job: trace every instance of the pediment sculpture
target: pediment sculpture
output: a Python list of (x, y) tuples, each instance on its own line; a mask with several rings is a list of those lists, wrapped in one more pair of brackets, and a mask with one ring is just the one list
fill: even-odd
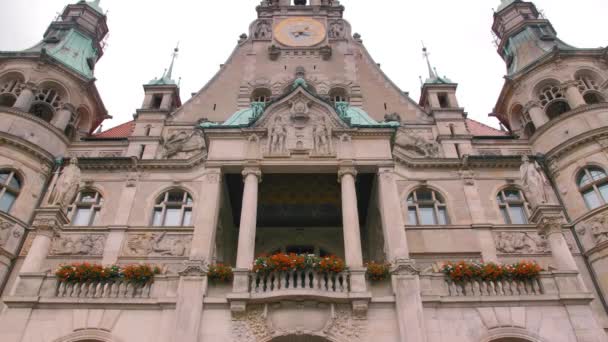
[(161, 159), (187, 159), (195, 155), (199, 152), (206, 148), (206, 143), (201, 129), (195, 129), (191, 131), (179, 131), (172, 134), (164, 141), (162, 148)]
[(415, 157), (420, 157), (435, 158), (440, 156), (440, 145), (432, 139), (432, 132), (426, 133), (415, 130), (399, 130), (395, 140), (395, 144), (411, 154)]

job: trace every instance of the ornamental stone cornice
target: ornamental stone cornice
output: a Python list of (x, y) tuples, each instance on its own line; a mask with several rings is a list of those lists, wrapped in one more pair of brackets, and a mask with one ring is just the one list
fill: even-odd
[[(458, 170), (463, 167), (463, 160), (458, 158), (427, 158), (423, 157), (419, 158), (413, 158), (395, 149), (393, 151), (393, 156), (396, 163), (403, 165), (409, 168), (416, 168), (453, 169)], [(466, 168), (473, 168), (477, 167), (481, 168), (509, 168), (518, 169), (521, 165), (521, 156), (492, 156), (470, 155), (467, 159)]]
[(37, 117), (33, 115), (19, 110), (15, 108), (4, 107), (0, 107), (0, 111), (3, 112), (14, 115), (19, 117), (33, 122), (44, 127), (44, 128), (54, 135), (63, 142), (66, 146), (69, 145), (70, 141), (65, 135), (64, 133), (54, 126), (44, 120)]
[(579, 147), (592, 143), (600, 141), (608, 138), (608, 127), (602, 127), (593, 130), (587, 131), (576, 136), (561, 143), (555, 147), (545, 154), (547, 159), (558, 159)]
[(140, 160), (135, 157), (114, 157), (104, 158), (100, 157), (90, 158), (79, 158), (79, 167), (83, 170), (166, 170), (177, 169), (182, 170), (194, 168), (204, 163), (207, 158), (207, 151), (203, 151), (187, 160), (162, 160), (158, 159)]
[(0, 132), (0, 144), (7, 144), (32, 155), (47, 166), (49, 170), (53, 168), (54, 163), (54, 159), (53, 155), (38, 146), (27, 141), (4, 132)]

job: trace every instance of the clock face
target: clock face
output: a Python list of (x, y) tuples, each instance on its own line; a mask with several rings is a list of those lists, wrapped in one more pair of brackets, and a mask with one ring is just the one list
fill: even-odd
[(302, 17), (297, 17), (284, 20), (275, 27), (274, 34), (275, 38), (282, 44), (289, 46), (295, 47), (312, 46), (320, 43), (326, 38), (326, 30), (324, 25), (315, 19)]

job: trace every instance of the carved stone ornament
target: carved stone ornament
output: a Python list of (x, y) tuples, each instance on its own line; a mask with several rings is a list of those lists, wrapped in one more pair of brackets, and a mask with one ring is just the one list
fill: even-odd
[(40, 218), (36, 218), (33, 223), (32, 226), (36, 229), (38, 234), (43, 234), (52, 237), (58, 236), (61, 227), (61, 223), (57, 219), (45, 217)]
[(562, 227), (563, 223), (563, 218), (558, 216), (551, 216), (547, 217), (543, 217), (538, 225), (538, 231), (541, 236), (548, 236), (552, 234), (563, 233)]
[(417, 130), (400, 130), (397, 134), (395, 144), (405, 150), (412, 153), (414, 157), (423, 157), (432, 158), (439, 157), (440, 151), (440, 146), (432, 137), (432, 132), (426, 134)]
[(50, 197), (50, 205), (57, 206), (64, 208), (68, 206), (75, 197), (78, 191), (81, 178), (81, 172), (78, 166), (78, 158), (72, 158), (68, 166), (64, 167), (63, 171), (57, 181), (54, 189)]
[(292, 302), (283, 302), (279, 304), (259, 306), (248, 306), (247, 310), (241, 313), (234, 313), (232, 321), (232, 333), (234, 341), (245, 342), (267, 341), (274, 337), (307, 336), (311, 337), (315, 336), (335, 341), (354, 342), (363, 340), (367, 332), (367, 320), (356, 318), (349, 306), (343, 305), (307, 302), (296, 303)]
[(256, 24), (255, 29), (253, 35), (255, 40), (270, 40), (272, 37), (272, 27), (271, 23), (267, 20), (261, 20)]
[(268, 144), (267, 151), (271, 154), (283, 154), (287, 152), (286, 144), (287, 134), (287, 130), (286, 125), (281, 116), (276, 116), (274, 121), (268, 129)]
[(343, 20), (336, 20), (329, 23), (328, 36), (331, 39), (341, 39), (345, 38), (346, 34), (345, 29), (345, 25)]
[(577, 230), (578, 234), (584, 235), (588, 232), (591, 232), (592, 237), (596, 244), (600, 244), (608, 241), (608, 213), (604, 213), (600, 215), (578, 225)]
[(172, 134), (164, 141), (161, 158), (166, 159), (187, 159), (195, 155), (199, 152), (206, 148), (206, 143), (201, 129), (195, 129), (191, 131), (180, 131)]
[(64, 234), (54, 239), (52, 245), (50, 253), (52, 255), (70, 255), (93, 256), (99, 256), (103, 255), (104, 247), (106, 238), (105, 235), (97, 234), (69, 234), (71, 235)]
[(415, 263), (411, 260), (402, 260), (398, 259), (393, 262), (391, 269), (391, 274), (398, 275), (416, 275), (420, 274), (420, 270), (419, 269), (415, 267)]
[(184, 262), (184, 268), (177, 273), (181, 276), (188, 276), (192, 277), (199, 276), (201, 277), (206, 275), (208, 271), (208, 267), (207, 263), (203, 260), (198, 261), (194, 260), (191, 260)]
[(127, 257), (185, 257), (189, 255), (192, 239), (192, 235), (174, 234), (164, 232), (160, 233), (151, 233), (129, 234), (126, 242), (123, 248), (123, 255)]
[(550, 253), (550, 249), (546, 238), (542, 237), (536, 233), (526, 232), (500, 232), (494, 234), (496, 248), (499, 253), (508, 254), (539, 254)]

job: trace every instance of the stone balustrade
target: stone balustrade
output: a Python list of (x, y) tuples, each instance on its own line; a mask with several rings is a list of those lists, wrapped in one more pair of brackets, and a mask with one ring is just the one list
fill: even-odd
[(76, 283), (57, 280), (57, 287), (56, 296), (66, 298), (150, 298), (154, 284), (134, 284), (121, 280), (114, 281), (112, 282), (100, 281), (81, 283)]
[(332, 274), (321, 273), (310, 270), (293, 270), (289, 271), (279, 271), (266, 274), (251, 273), (250, 278), (250, 291), (253, 293), (279, 293), (283, 291), (298, 290), (309, 290), (328, 293), (346, 293), (350, 290), (349, 283), (349, 276), (348, 272)]
[(468, 282), (460, 283), (446, 279), (449, 296), (518, 296), (539, 295), (543, 293), (539, 279), (525, 280), (527, 281), (515, 280), (485, 281), (479, 280), (473, 280)]

